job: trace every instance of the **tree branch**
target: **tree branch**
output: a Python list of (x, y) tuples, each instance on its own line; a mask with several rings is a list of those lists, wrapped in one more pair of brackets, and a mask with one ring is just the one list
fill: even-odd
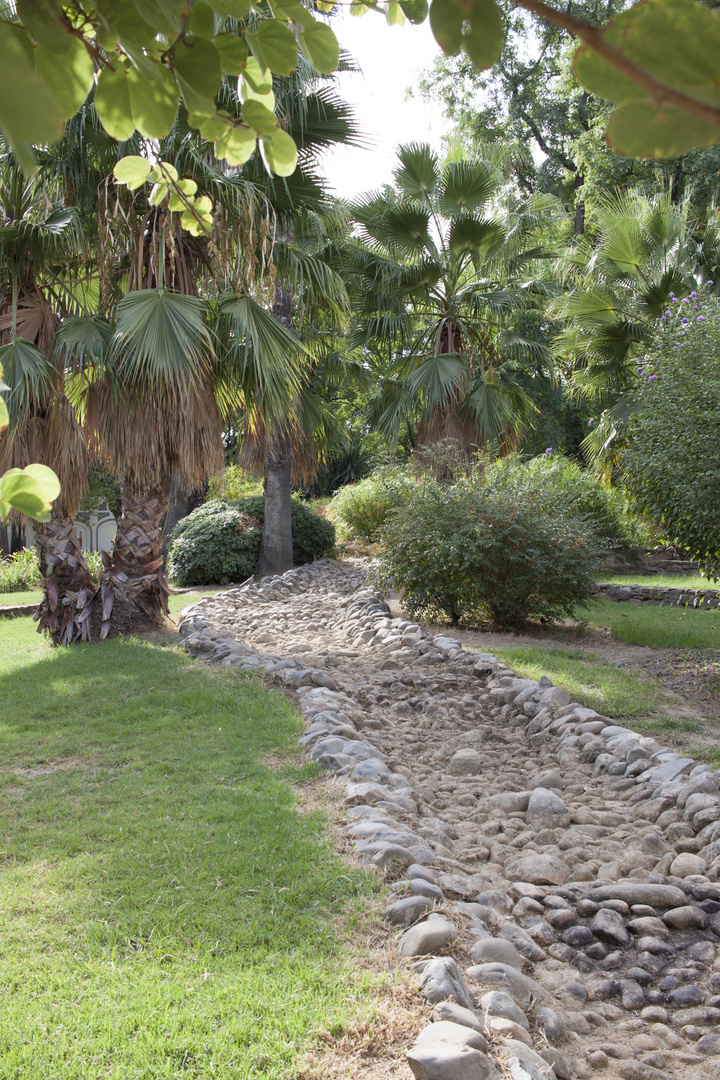
[(648, 93), (651, 98), (659, 103), (666, 103), (699, 117), (711, 125), (720, 128), (720, 110), (690, 95), (684, 94), (656, 78), (644, 68), (630, 59), (621, 49), (607, 41), (601, 28), (594, 27), (565, 12), (559, 11), (541, 0), (513, 0), (514, 4), (565, 30), (582, 41)]

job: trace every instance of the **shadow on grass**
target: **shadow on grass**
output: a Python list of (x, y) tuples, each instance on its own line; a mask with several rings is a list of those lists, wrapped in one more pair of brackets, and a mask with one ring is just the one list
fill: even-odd
[[(218, 1066), (234, 1062), (228, 1075), (281, 1077), (328, 1015), (344, 1016), (348, 997), (339, 957), (338, 925), (353, 923), (373, 886), (367, 875), (349, 871), (329, 847), (321, 814), (299, 814), (289, 781), (306, 779), (295, 746), (300, 723), (284, 699), (237, 675), (195, 663), (175, 651), (132, 639), (50, 652), (19, 620), (0, 630), (0, 796), (0, 1002), (7, 1029), (18, 1033), (4, 1050), (0, 1076), (161, 1077), (217, 1075)], [(264, 754), (287, 763), (287, 777), (262, 765)]]

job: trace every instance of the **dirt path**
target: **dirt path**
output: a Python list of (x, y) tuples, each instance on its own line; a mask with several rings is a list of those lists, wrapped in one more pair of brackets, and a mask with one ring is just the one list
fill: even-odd
[[(228, 667), (265, 673), (295, 693), (307, 726), (303, 741), (312, 759), (338, 777), (337, 795), (356, 857), (393, 880), (394, 901), (387, 910), (387, 966), (402, 965), (417, 981), (423, 1021), (416, 1043), (389, 1063), (376, 1046), (354, 1054), (351, 1075), (358, 1080), (415, 1076), (424, 1080), (578, 1080), (595, 1075), (603, 1080), (720, 1080), (720, 899), (720, 792), (712, 771), (579, 705), (548, 681), (521, 680), (487, 653), (502, 637), (465, 633), (463, 643), (402, 620), (366, 589), (361, 565), (324, 560), (276, 579), (202, 600), (185, 614), (179, 634), (189, 652)], [(637, 661), (647, 651), (605, 642), (620, 662)], [(342, 1046), (329, 1047), (327, 1075), (337, 1075)]]

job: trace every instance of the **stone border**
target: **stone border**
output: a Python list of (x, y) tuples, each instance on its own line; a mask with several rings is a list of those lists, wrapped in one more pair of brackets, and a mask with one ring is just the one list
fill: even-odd
[[(300, 741), (314, 761), (345, 780), (345, 805), (352, 822), (347, 828), (361, 862), (382, 871), (400, 872), (412, 895), (391, 905), (385, 915), (397, 925), (407, 927), (400, 940), (400, 953), (413, 963), (424, 999), (435, 1006), (431, 1022), (406, 1057), (417, 1080), (495, 1080), (499, 1072), (516, 1080), (571, 1080), (563, 1054), (549, 1046), (551, 1029), (560, 1022), (540, 984), (520, 971), (523, 958), (533, 961), (546, 955), (522, 929), (513, 939), (491, 935), (481, 962), (467, 969), (467, 977), (490, 989), (481, 996), (479, 1013), (457, 961), (444, 954), (458, 934), (457, 924), (436, 909), (448, 893), (478, 900), (474, 903), (455, 902), (451, 908), (472, 921), (480, 917), (488, 880), (454, 867), (438, 871), (444, 862), (410, 826), (367, 830), (368, 812), (377, 807), (399, 816), (417, 814), (419, 795), (404, 774), (393, 773), (371, 737), (377, 722), (351, 697), (342, 692), (329, 671), (304, 667), (300, 660), (261, 654), (223, 628), (216, 628), (203, 610), (215, 600), (208, 596), (180, 614), (179, 635), (189, 653), (226, 666), (268, 674), (295, 691), (307, 727)], [(352, 641), (378, 650), (391, 670), (402, 657), (408, 664), (444, 664), (474, 675), (493, 701), (495, 715), (524, 722), (530, 740), (551, 741), (560, 767), (579, 760), (608, 775), (610, 788), (636, 806), (642, 803), (642, 816), (652, 823), (668, 811), (680, 812), (702, 843), (696, 873), (672, 878), (677, 852), (669, 852), (656, 867), (657, 882), (567, 880), (569, 870), (548, 866), (543, 877), (534, 882), (519, 859), (517, 872), (505, 867), (514, 898), (539, 900), (547, 892), (562, 893), (597, 912), (599, 904), (608, 900), (655, 906), (671, 928), (690, 917), (720, 937), (720, 912), (709, 919), (702, 902), (720, 903), (720, 812), (720, 786), (715, 771), (574, 701), (546, 677), (536, 680), (520, 678), (491, 654), (470, 652), (449, 636), (435, 635), (404, 619), (393, 619), (385, 600), (369, 591), (349, 595), (345, 604)], [(236, 606), (280, 599), (309, 590), (319, 573), (341, 566), (331, 559), (218, 595)], [(618, 1075), (633, 1080), (662, 1074), (651, 1068), (623, 1062)], [(534, 1008), (544, 1040), (533, 1047), (525, 1011)], [(717, 1036), (708, 1034), (696, 1043), (701, 1054), (718, 1053)], [(530, 799), (531, 792), (511, 792), (512, 798)]]
[(720, 590), (691, 590), (668, 586), (643, 586), (634, 584), (598, 583), (594, 586), (596, 590), (596, 599), (607, 599), (619, 602), (627, 602), (661, 606), (688, 607), (701, 610), (716, 609), (720, 606)]

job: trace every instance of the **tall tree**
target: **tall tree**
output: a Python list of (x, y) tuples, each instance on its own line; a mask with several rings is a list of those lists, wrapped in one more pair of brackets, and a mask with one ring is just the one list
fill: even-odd
[(500, 216), (496, 202), (503, 178), (494, 161), (477, 158), (450, 160), (443, 165), (428, 146), (414, 144), (399, 149), (394, 190), (369, 195), (352, 209), (363, 243), (346, 251), (347, 266), (355, 270), (362, 315), (353, 340), (385, 350), (389, 363), (373, 410), (378, 427), (388, 438), (395, 439), (404, 420), (415, 418), (419, 446), (449, 439), (464, 455), (492, 440), (512, 445), (535, 409), (513, 374), (513, 363), (539, 363), (548, 357), (543, 341), (522, 336), (515, 322), (517, 314), (548, 295), (551, 287), (536, 270), (551, 252), (536, 240), (558, 209), (551, 197), (538, 198)]

